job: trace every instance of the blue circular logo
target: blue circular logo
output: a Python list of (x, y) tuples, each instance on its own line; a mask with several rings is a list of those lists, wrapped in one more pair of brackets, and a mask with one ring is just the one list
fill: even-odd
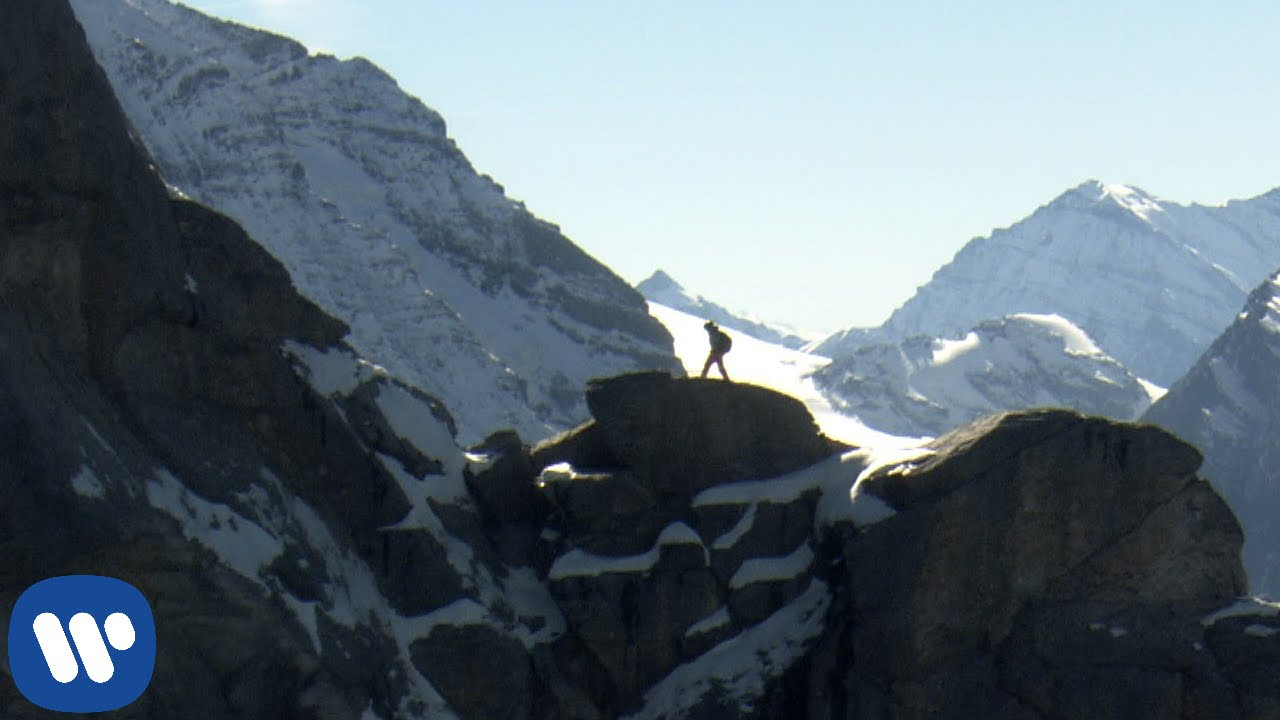
[(8, 656), (12, 676), (19, 692), (31, 702), (43, 708), (61, 712), (89, 713), (116, 710), (136, 700), (148, 688), (154, 668), (156, 653), (156, 637), (153, 613), (144, 595), (127, 582), (104, 576), (76, 575), (51, 578), (32, 585), (19, 597), (11, 616), (8, 638)]

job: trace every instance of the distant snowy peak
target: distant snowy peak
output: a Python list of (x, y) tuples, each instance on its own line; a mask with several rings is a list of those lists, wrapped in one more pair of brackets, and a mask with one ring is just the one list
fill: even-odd
[(536, 218), (489, 177), (477, 173), (446, 133), (444, 120), (367, 60), (310, 55), (302, 45), (274, 34), (214, 19), (166, 0), (72, 0), (77, 17), (120, 102), (167, 182), (177, 191), (233, 217), (285, 266), (299, 291), (351, 327), (350, 343), (365, 357), (444, 401), (457, 418), (461, 437), (471, 442), (498, 428), (510, 427), (532, 440), (576, 424), (587, 416), (581, 392), (588, 378), (641, 369), (677, 369), (669, 335), (648, 313), (641, 294), (562, 235), (555, 225)]
[(636, 285), (636, 289), (649, 301), (709, 320), (728, 328), (734, 329), (761, 340), (798, 350), (812, 342), (787, 329), (747, 318), (732, 312), (700, 295), (691, 293), (665, 271), (658, 269), (648, 278)]
[(1178, 378), (1231, 320), (1249, 289), (1260, 283), (1268, 269), (1280, 265), (1280, 192), (1217, 207), (1185, 206), (1160, 199), (1132, 186), (1090, 181), (1069, 190), (1014, 225), (969, 242), (879, 328), (842, 330), (821, 342), (814, 351), (833, 357), (844, 356), (869, 343), (896, 343), (915, 336), (957, 337), (985, 319), (1025, 312), (1060, 315), (1086, 331), (1100, 347), (1140, 375), (1166, 386)]
[(1267, 279), (1251, 294), (1235, 321), (1209, 348), (1187, 374), (1171, 387), (1166, 397), (1149, 411), (1148, 417), (1157, 422), (1168, 420), (1183, 432), (1190, 432), (1192, 439), (1204, 438), (1211, 444), (1226, 438), (1249, 441), (1257, 428), (1280, 420), (1280, 354), (1280, 272)]
[(915, 337), (899, 343), (866, 345), (850, 355), (838, 358), (814, 374), (814, 381), (835, 407), (880, 431), (898, 435), (940, 435), (971, 420), (995, 412), (1046, 406), (1062, 406), (1123, 420), (1133, 419), (1147, 408), (1160, 389), (1145, 382), (1103, 352), (1084, 331), (1057, 315), (1018, 314), (983, 322), (958, 339)]
[(1122, 184), (1106, 183), (1095, 180), (1090, 180), (1065, 193), (1046, 207), (1053, 208), (1072, 208), (1080, 210), (1103, 209), (1110, 207), (1117, 207), (1148, 223), (1159, 213), (1164, 213), (1163, 201), (1136, 187)]
[[(679, 300), (691, 300), (690, 296), (682, 285), (662, 269), (658, 269), (649, 277), (635, 286), (649, 300), (653, 302), (663, 302), (659, 298)], [(670, 303), (661, 303), (670, 306)]]

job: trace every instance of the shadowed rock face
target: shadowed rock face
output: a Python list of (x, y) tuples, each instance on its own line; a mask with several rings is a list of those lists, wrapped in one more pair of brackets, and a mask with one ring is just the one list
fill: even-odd
[[(846, 449), (821, 435), (807, 409), (796, 400), (763, 388), (709, 380), (675, 379), (664, 373), (639, 373), (593, 381), (586, 393), (593, 421), (539, 445), (529, 454), (533, 472), (562, 461), (582, 470), (571, 478), (543, 478), (542, 491), (551, 509), (547, 522), (555, 540), (543, 543), (542, 554), (554, 558), (549, 568), (550, 587), (574, 634), (607, 675), (618, 709), (634, 708), (645, 691), (680, 664), (694, 660), (734, 634), (763, 621), (808, 590), (812, 579), (803, 565), (794, 577), (736, 585), (733, 576), (751, 558), (810, 554), (816, 489), (785, 501), (697, 506), (694, 497), (710, 487), (774, 478), (812, 465)], [(606, 567), (636, 565), (633, 572), (577, 572), (570, 561), (585, 556)], [(740, 521), (745, 529), (734, 543), (714, 544)], [(705, 623), (722, 612), (722, 624)]]
[(690, 500), (700, 491), (721, 484), (774, 478), (811, 465), (848, 448), (821, 435), (808, 410), (797, 400), (760, 387), (712, 380), (676, 379), (665, 373), (638, 373), (593, 381), (587, 390), (587, 401), (594, 419), (580, 427), (539, 444), (530, 453), (535, 471), (560, 461), (591, 474), (581, 482), (551, 483), (546, 488), (567, 528), (585, 547), (614, 556), (651, 548), (662, 527), (690, 517)]
[[(188, 538), (189, 533), (235, 532), (218, 517), (250, 516), (273, 497), (287, 496), (315, 511), (319, 525), (369, 558), (376, 584), (420, 596), (422, 584), (404, 581), (405, 570), (375, 563), (382, 527), (402, 519), (411, 507), (403, 491), (324, 401), (299, 377), (280, 349), (286, 340), (316, 347), (336, 344), (347, 329), (297, 295), (282, 267), (227, 219), (195, 204), (171, 200), (142, 150), (131, 139), (114, 98), (65, 2), (17, 2), (0, 5), (0, 377), (0, 538), (6, 559), (0, 571), (0, 607), (10, 608), (21, 590), (44, 577), (80, 573), (113, 575), (138, 586), (154, 605), (159, 637), (158, 667), (150, 691), (129, 710), (137, 717), (332, 716), (358, 713), (378, 691), (388, 699), (404, 691), (372, 669), (393, 661), (385, 643), (364, 629), (317, 628), (321, 645), (348, 642), (345, 662), (312, 643), (303, 624), (269, 588), (286, 588), (292, 596), (319, 601), (327, 570), (313, 549), (294, 545), (258, 578), (249, 578)], [(7, 717), (42, 717), (6, 683), (0, 683), (0, 713)], [(171, 496), (186, 518), (156, 511)], [(265, 551), (246, 533), (246, 551)], [(203, 526), (197, 508), (214, 508)]]
[(654, 491), (662, 495), (689, 496), (705, 488), (726, 482), (770, 478), (810, 465), (844, 447), (822, 436), (807, 409), (797, 400), (760, 387), (710, 380), (676, 379), (664, 372), (630, 374), (591, 382), (585, 395), (594, 420), (563, 436), (540, 444), (533, 454), (541, 466), (563, 460), (583, 468), (626, 468), (654, 482)]
[(937, 440), (933, 455), (913, 465), (877, 471), (865, 480), (865, 489), (887, 500), (899, 513), (846, 541), (852, 616), (848, 637), (858, 677), (855, 704), (892, 707), (887, 717), (1192, 717), (1195, 702), (1210, 702), (1224, 684), (1223, 671), (1208, 655), (1196, 659), (1195, 644), (1206, 645), (1199, 617), (1230, 602), (1244, 591), (1240, 528), (1222, 500), (1194, 474), (1201, 460), (1193, 448), (1154, 427), (1120, 424), (1061, 411), (994, 416)]

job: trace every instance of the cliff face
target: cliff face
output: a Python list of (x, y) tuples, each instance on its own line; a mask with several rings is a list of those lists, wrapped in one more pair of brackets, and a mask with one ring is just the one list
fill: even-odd
[(1239, 559), (1241, 532), (1230, 512), (1208, 485), (1193, 475), (1201, 459), (1191, 447), (1152, 427), (1125, 425), (1056, 412), (994, 416), (936, 441), (928, 457), (870, 473), (860, 486), (886, 500), (899, 513), (845, 541), (849, 586), (848, 640), (853, 656), (850, 707), (893, 707), (892, 717), (1190, 717), (1233, 696), (1223, 656), (1211, 651), (1199, 618), (1242, 594), (1244, 584)]
[(231, 216), (284, 265), (301, 294), (350, 326), (349, 342), (361, 355), (445, 402), (454, 412), (462, 438), (476, 441), (496, 427), (511, 427), (530, 437), (544, 437), (586, 419), (580, 391), (590, 377), (641, 369), (677, 369), (668, 334), (648, 313), (639, 293), (476, 170), (446, 132), (445, 121), (367, 60), (312, 56), (298, 42), (217, 19), (165, 0), (86, 0), (72, 5), (125, 111), (166, 181), (185, 195)]
[(1280, 277), (1274, 275), (1255, 289), (1234, 321), (1195, 364), (1143, 418), (1171, 429), (1203, 450), (1206, 459), (1203, 474), (1217, 487), (1239, 518), (1247, 533), (1243, 557), (1253, 593), (1275, 599), (1280, 598), (1280, 469), (1280, 448), (1274, 440), (1280, 427), (1280, 383), (1276, 360), (1280, 355)]
[[(156, 611), (160, 651), (152, 689), (130, 711), (146, 717), (297, 716), (310, 706), (364, 708), (382, 674), (341, 663), (309, 636), (306, 619), (269, 590), (290, 587), (297, 597), (320, 602), (315, 579), (297, 576), (315, 549), (284, 539), (271, 545), (253, 530), (276, 523), (303, 537), (303, 519), (371, 561), (384, 535), (382, 528), (406, 516), (412, 504), (390, 472), (378, 465), (332, 403), (316, 395), (298, 376), (282, 345), (332, 347), (347, 329), (297, 295), (282, 267), (227, 219), (191, 203), (171, 200), (145, 153), (130, 139), (123, 116), (66, 3), (22, 2), (0, 6), (0, 263), (0, 426), (4, 427), (0, 464), (0, 536), (6, 558), (0, 588), (6, 610), (25, 587), (44, 577), (80, 573), (113, 575), (140, 587)], [(0, 702), (6, 717), (40, 716), (4, 682)], [(373, 587), (394, 588), (402, 569), (369, 564)], [(365, 636), (358, 623), (319, 632), (329, 642)], [(311, 571), (325, 576), (324, 562), (317, 557)], [(386, 654), (368, 647), (364, 656)]]
[[(229, 219), (170, 197), (134, 141), (65, 1), (0, 3), (0, 497), (0, 630), (20, 591), (43, 578), (80, 572), (116, 576), (140, 588), (155, 610), (159, 652), (152, 686), (121, 715), (140, 718), (665, 717), (1076, 717), (1263, 718), (1279, 704), (1280, 611), (1266, 604), (1232, 605), (1242, 589), (1239, 528), (1218, 497), (1195, 477), (1196, 452), (1162, 431), (1055, 411), (996, 416), (895, 460), (841, 447), (820, 436), (802, 404), (760, 388), (646, 373), (603, 380), (588, 388), (589, 424), (533, 448), (506, 432), (464, 451), (455, 440), (456, 425), (443, 404), (364, 361), (340, 340), (347, 329), (294, 291), (284, 268)], [(10, 719), (44, 716), (0, 677), (0, 714)]]

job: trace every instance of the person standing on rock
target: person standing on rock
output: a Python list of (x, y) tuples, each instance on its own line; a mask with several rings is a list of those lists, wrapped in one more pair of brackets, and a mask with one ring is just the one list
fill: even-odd
[(726, 381), (731, 381), (724, 366), (723, 357), (731, 348), (733, 340), (712, 321), (708, 320), (703, 326), (708, 333), (710, 344), (710, 351), (701, 374), (701, 378), (706, 378), (709, 370), (713, 363), (717, 366), (722, 377)]

